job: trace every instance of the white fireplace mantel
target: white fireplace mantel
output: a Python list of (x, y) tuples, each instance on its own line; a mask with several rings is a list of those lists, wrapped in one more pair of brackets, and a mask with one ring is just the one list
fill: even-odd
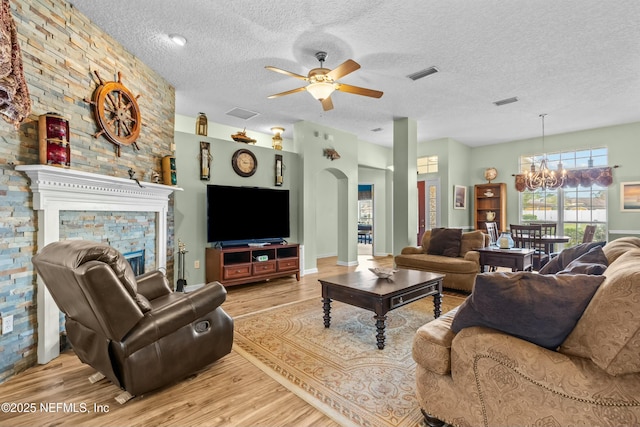
[[(167, 218), (169, 195), (182, 188), (146, 182), (139, 183), (134, 180), (44, 165), (18, 165), (15, 170), (23, 172), (29, 177), (33, 198), (33, 209), (38, 211), (38, 225), (37, 246), (39, 250), (48, 244), (60, 240), (60, 211), (111, 211), (156, 212), (156, 268), (166, 267), (167, 243)], [(59, 310), (40, 278), (38, 278), (37, 300), (38, 340), (38, 362), (43, 364), (48, 362), (59, 355)]]

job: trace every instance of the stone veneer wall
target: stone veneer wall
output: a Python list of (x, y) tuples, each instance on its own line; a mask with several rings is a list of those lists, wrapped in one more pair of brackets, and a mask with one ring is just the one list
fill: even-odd
[[(27, 82), (33, 106), (31, 116), (17, 129), (0, 119), (0, 314), (14, 316), (14, 331), (0, 337), (0, 382), (37, 363), (36, 279), (30, 259), (37, 251), (37, 217), (32, 208), (32, 199), (26, 176), (12, 168), (15, 164), (38, 164), (37, 116), (49, 112), (57, 112), (71, 122), (71, 168), (112, 176), (128, 177), (127, 171), (132, 168), (140, 180), (149, 181), (151, 170), (161, 172), (161, 157), (170, 154), (174, 136), (175, 90), (169, 83), (126, 50), (72, 6), (62, 0), (23, 0), (11, 2), (11, 10), (17, 28)], [(97, 130), (89, 105), (83, 99), (90, 98), (96, 86), (95, 69), (105, 81), (117, 80), (117, 73), (122, 72), (122, 82), (135, 95), (141, 95), (138, 101), (142, 117), (142, 128), (138, 142), (140, 152), (130, 147), (122, 147), (121, 158), (115, 155), (114, 146), (103, 137), (97, 139), (92, 136)], [(168, 275), (172, 278), (174, 245), (174, 213), (172, 196), (169, 202), (167, 260)], [(97, 240), (92, 227), (86, 227), (86, 235), (75, 228), (70, 232), (73, 237)], [(123, 213), (119, 220), (128, 223), (143, 215), (142, 224), (149, 221), (145, 213)], [(86, 212), (83, 217), (86, 224), (94, 214)], [(114, 236), (108, 236), (109, 243), (113, 243)], [(95, 220), (110, 222), (103, 217)], [(125, 234), (128, 228), (125, 224), (122, 229)]]

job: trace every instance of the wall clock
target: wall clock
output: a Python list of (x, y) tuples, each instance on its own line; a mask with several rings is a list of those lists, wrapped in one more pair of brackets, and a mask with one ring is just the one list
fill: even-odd
[(136, 142), (141, 130), (141, 117), (137, 99), (141, 95), (135, 96), (121, 83), (121, 73), (118, 71), (118, 81), (104, 82), (96, 70), (94, 72), (100, 83), (94, 92), (91, 100), (84, 99), (91, 104), (95, 120), (100, 130), (93, 136), (97, 138), (102, 134), (111, 142), (116, 145), (116, 152), (119, 157), (121, 146), (133, 145), (134, 149), (139, 149)]
[(232, 161), (232, 166), (235, 172), (239, 175), (243, 177), (249, 177), (253, 175), (256, 171), (257, 167), (257, 160), (253, 152), (247, 149), (239, 149), (233, 154)]

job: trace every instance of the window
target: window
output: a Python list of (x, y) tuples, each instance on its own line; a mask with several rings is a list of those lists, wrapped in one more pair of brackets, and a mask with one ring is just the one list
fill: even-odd
[(438, 156), (428, 156), (424, 157), (417, 158), (417, 168), (418, 174), (434, 173), (438, 173)]
[[(606, 240), (607, 232), (607, 188), (597, 185), (583, 187), (579, 185), (574, 188), (566, 187), (553, 190), (544, 190), (540, 189), (533, 191), (526, 190), (520, 194), (520, 223), (527, 223), (533, 221), (552, 221), (558, 224), (557, 233), (570, 236), (571, 240), (567, 245), (571, 246), (582, 242), (585, 226), (591, 224), (596, 225), (596, 232), (594, 240)], [(588, 149), (547, 154), (548, 167), (555, 170), (560, 163), (566, 169), (578, 169), (607, 166), (608, 160), (608, 150), (604, 148)], [(521, 156), (520, 161), (520, 170), (527, 174), (533, 161), (537, 167), (544, 155), (537, 155)]]

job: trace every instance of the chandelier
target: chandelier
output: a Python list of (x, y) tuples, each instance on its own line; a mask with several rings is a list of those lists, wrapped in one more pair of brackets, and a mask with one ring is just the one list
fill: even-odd
[(540, 114), (542, 121), (542, 138), (543, 156), (538, 169), (536, 171), (535, 158), (532, 162), (530, 170), (525, 176), (524, 182), (527, 189), (531, 190), (542, 189), (556, 189), (562, 186), (566, 178), (566, 173), (561, 162), (558, 163), (558, 171), (549, 170), (547, 163), (546, 152), (544, 152), (544, 143), (545, 139), (544, 128), (544, 121), (546, 114)]

